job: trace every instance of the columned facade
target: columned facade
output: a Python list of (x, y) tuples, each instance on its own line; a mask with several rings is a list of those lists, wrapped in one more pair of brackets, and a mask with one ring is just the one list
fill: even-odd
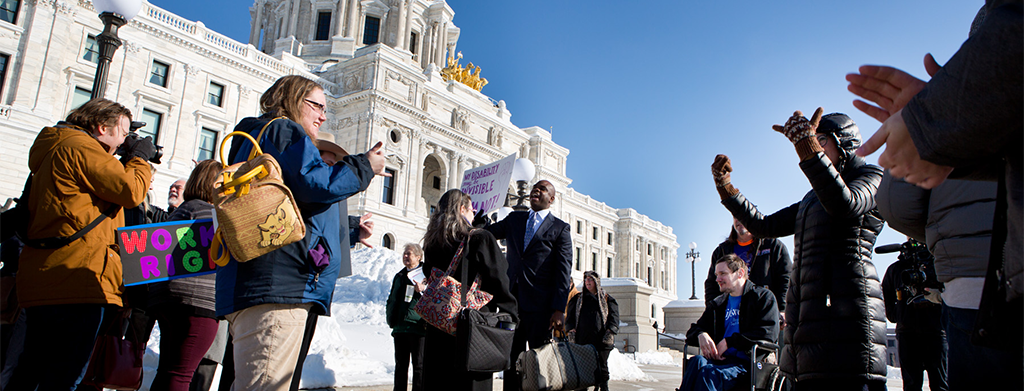
[[(167, 188), (175, 179), (188, 176), (194, 161), (218, 156), (221, 141), (243, 117), (259, 115), (259, 95), (282, 75), (297, 74), (319, 81), (327, 94), (327, 121), (319, 131), (334, 134), (336, 141), (350, 153), (361, 153), (383, 140), (391, 179), (377, 177), (366, 191), (348, 200), (350, 216), (374, 213), (375, 231), (370, 240), (379, 245), (386, 234), (395, 248), (421, 240), (429, 216), (444, 190), (460, 186), (464, 171), (514, 154), (533, 160), (538, 170), (531, 183), (544, 178), (554, 184), (558, 194), (551, 211), (573, 227), (573, 274), (579, 279), (585, 270), (596, 270), (601, 276), (633, 280), (649, 298), (634, 302), (654, 307), (635, 309), (635, 327), (644, 328), (661, 316), (661, 308), (676, 296), (675, 280), (678, 245), (672, 229), (630, 208), (614, 208), (574, 190), (566, 173), (569, 150), (553, 141), (549, 132), (540, 127), (520, 127), (511, 122), (511, 112), (504, 101), (494, 103), (487, 95), (456, 81), (445, 81), (438, 72), (457, 46), (460, 30), (452, 23), (453, 12), (446, 2), (429, 0), (256, 0), (248, 12), (253, 21), (246, 45), (152, 5), (144, 4), (141, 13), (119, 31), (124, 43), (111, 64), (107, 97), (130, 107), (135, 117), (148, 119), (166, 156), (158, 167), (153, 189), (153, 204), (166, 207)], [(103, 27), (89, 1), (72, 2), (22, 1), (15, 23), (0, 22), (0, 54), (9, 57), (6, 77), (0, 91), (0, 153), (7, 164), (0, 174), (0, 200), (19, 196), (27, 173), (27, 152), (40, 128), (54, 124), (87, 98), (95, 70), (93, 42)], [(330, 15), (326, 41), (317, 27)], [(362, 44), (366, 33), (379, 35), (376, 44)], [(377, 24), (377, 31), (367, 27), (367, 20)]]

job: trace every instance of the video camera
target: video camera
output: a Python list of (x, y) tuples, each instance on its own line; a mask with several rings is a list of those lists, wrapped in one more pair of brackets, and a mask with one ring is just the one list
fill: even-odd
[(925, 245), (913, 239), (901, 244), (891, 244), (876, 247), (875, 253), (882, 254), (900, 251), (899, 260), (908, 262), (912, 265), (900, 272), (899, 285), (897, 291), (897, 300), (903, 300), (906, 296), (906, 304), (911, 305), (917, 305), (934, 304), (925, 297), (927, 293), (924, 288), (936, 289), (941, 292), (944, 288), (944, 284), (938, 281), (935, 273), (934, 258)]
[[(146, 122), (136, 121), (131, 121), (129, 132), (126, 138), (134, 139), (139, 137), (138, 129), (146, 126)], [(152, 163), (160, 165), (163, 154), (163, 146), (156, 145), (154, 139), (155, 153), (149, 160)], [(125, 156), (129, 151), (125, 150), (125, 143), (122, 143), (115, 152), (116, 155)]]

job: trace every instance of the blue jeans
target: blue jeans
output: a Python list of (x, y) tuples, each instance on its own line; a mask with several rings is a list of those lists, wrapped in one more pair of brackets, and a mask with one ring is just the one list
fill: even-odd
[(74, 390), (85, 374), (98, 335), (111, 318), (118, 315), (118, 306), (99, 304), (69, 304), (31, 307), (25, 309), (27, 323), (24, 350), (6, 390), (23, 390)]
[(730, 359), (726, 361), (709, 361), (703, 356), (698, 355), (689, 359), (679, 391), (724, 391), (732, 388), (737, 384), (739, 377), (749, 374), (745, 366), (750, 363), (735, 359)]
[(947, 373), (949, 390), (986, 390), (995, 389), (1018, 390), (1024, 389), (1024, 357), (1020, 351), (1012, 352), (973, 345), (970, 340), (978, 310), (956, 308), (943, 305), (942, 312), (942, 322), (945, 326), (948, 344), (948, 354)]

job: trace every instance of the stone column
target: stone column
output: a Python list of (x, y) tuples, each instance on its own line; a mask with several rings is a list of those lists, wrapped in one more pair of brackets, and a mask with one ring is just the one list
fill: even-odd
[(301, 0), (292, 0), (293, 2), (292, 9), (289, 16), (290, 22), (289, 21), (288, 36), (296, 37), (295, 36), (297, 25), (299, 8)]
[[(361, 45), (364, 40), (365, 29), (366, 11), (365, 9), (360, 9), (359, 15), (357, 19), (364, 27), (364, 28), (356, 30), (356, 34), (355, 36), (357, 45)], [(378, 28), (378, 33), (380, 32), (380, 28)]]
[(398, 24), (397, 31), (397, 36), (396, 40), (394, 44), (396, 49), (402, 50), (406, 48), (404, 48), (406, 40), (405, 29), (406, 20), (405, 16), (406, 10), (406, 0), (399, 0), (398, 3), (399, 9), (398, 7), (397, 24)]
[[(400, 32), (404, 38), (402, 40), (407, 40), (411, 39), (412, 18), (413, 14), (412, 5), (411, 0), (407, 0), (411, 2), (409, 2), (408, 6), (405, 11), (406, 19)], [(411, 47), (406, 50), (412, 51)], [(419, 40), (422, 41), (422, 38)]]
[(331, 35), (332, 37), (337, 36), (342, 36), (343, 32), (344, 18), (344, 11), (346, 0), (338, 0), (338, 3), (336, 9), (335, 25)]
[(439, 68), (443, 68), (446, 66), (445, 61), (445, 47), (447, 39), (447, 23), (438, 23), (437, 40), (435, 43), (435, 63)]
[(411, 206), (411, 211), (417, 215), (421, 215), (425, 214), (422, 199), (423, 178), (425, 155), (427, 145), (425, 141), (419, 133), (413, 130), (410, 142), (411, 146), (411, 159), (414, 164), (409, 165), (417, 172), (410, 176), (414, 178), (413, 185), (408, 193), (411, 195), (411, 201), (406, 204)]
[(255, 16), (252, 22), (251, 30), (250, 34), (249, 43), (259, 48), (260, 31), (262, 28), (262, 12), (264, 7), (265, 1), (263, 0), (258, 0), (255, 5), (256, 9)]
[(359, 6), (359, 0), (350, 0), (349, 5), (347, 10), (348, 16), (348, 24), (346, 30), (345, 37), (351, 38), (355, 38), (356, 34), (356, 28), (358, 24)]
[(456, 188), (459, 186), (458, 175), (458, 161), (460, 158), (459, 154), (454, 151), (447, 151), (449, 170), (449, 176), (446, 191), (450, 189)]
[(457, 170), (457, 174), (455, 180), (455, 188), (461, 188), (462, 181), (466, 167), (469, 164), (468, 159), (465, 155), (461, 154), (458, 157)]

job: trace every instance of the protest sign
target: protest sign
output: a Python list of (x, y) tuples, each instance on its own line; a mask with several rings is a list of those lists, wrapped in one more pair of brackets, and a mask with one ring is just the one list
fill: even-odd
[(504, 203), (516, 158), (516, 152), (504, 158), (495, 162), (471, 169), (465, 171), (464, 176), (460, 190), (471, 196), (474, 209), (489, 212), (501, 207)]
[(117, 230), (117, 238), (119, 242), (124, 285), (129, 286), (213, 273), (216, 266), (209, 256), (208, 251), (214, 235), (213, 219), (179, 221), (123, 227)]

